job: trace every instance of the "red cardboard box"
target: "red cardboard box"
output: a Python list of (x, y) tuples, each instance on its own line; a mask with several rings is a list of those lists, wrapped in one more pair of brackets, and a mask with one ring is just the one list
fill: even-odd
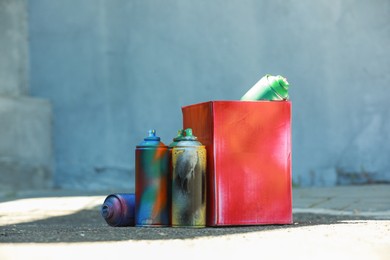
[(199, 141), (207, 147), (207, 226), (244, 225), (277, 224), (292, 224), (291, 148), (291, 101), (211, 101), (182, 107), (184, 128), (192, 128)]

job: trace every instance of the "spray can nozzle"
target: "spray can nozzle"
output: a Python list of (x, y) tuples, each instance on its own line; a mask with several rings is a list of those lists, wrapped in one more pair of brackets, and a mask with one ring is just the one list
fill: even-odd
[(190, 140), (194, 141), (197, 140), (197, 137), (193, 135), (192, 130), (192, 128), (189, 128), (185, 129), (185, 135), (184, 139), (186, 140)]

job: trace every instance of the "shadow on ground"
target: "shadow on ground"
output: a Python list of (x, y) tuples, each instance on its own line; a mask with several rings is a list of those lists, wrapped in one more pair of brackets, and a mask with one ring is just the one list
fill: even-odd
[(92, 210), (83, 210), (71, 215), (49, 218), (42, 220), (0, 227), (0, 243), (56, 243), (63, 242), (67, 243), (76, 242), (113, 241), (138, 240), (180, 239), (190, 239), (200, 237), (213, 237), (232, 234), (243, 234), (247, 233), (281, 229), (293, 229), (299, 227), (314, 225), (325, 225), (336, 224), (344, 220), (365, 220), (364, 218), (355, 216), (335, 216), (312, 214), (294, 214), (294, 223), (289, 225), (240, 226), (238, 227), (200, 228), (196, 229), (188, 228), (176, 228), (166, 227), (162, 228), (124, 227), (109, 227), (101, 216), (98, 209)]

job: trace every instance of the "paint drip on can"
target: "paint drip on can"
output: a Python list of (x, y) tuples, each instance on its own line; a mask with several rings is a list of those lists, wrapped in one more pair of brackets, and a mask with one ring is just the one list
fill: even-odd
[(269, 100), (288, 100), (289, 98), (288, 92), (289, 86), (287, 79), (279, 75), (273, 76), (268, 74), (263, 77), (250, 89), (242, 96), (240, 100), (243, 101)]
[(134, 226), (135, 220), (134, 221), (135, 215), (135, 195), (131, 193), (121, 193), (117, 194), (112, 194), (107, 196), (101, 208), (101, 215), (110, 226), (118, 227), (129, 226)]
[(199, 227), (205, 227), (206, 223), (206, 151), (205, 146), (202, 145), (192, 133), (192, 128), (185, 129), (186, 136), (173, 147), (172, 154), (172, 226)]
[(135, 156), (136, 169), (135, 174), (135, 187), (136, 191), (135, 210), (135, 226), (168, 226), (170, 221), (170, 203), (169, 194), (170, 186), (168, 154), (168, 147), (160, 141), (160, 137), (156, 136), (156, 130), (149, 130), (149, 135), (136, 147)]

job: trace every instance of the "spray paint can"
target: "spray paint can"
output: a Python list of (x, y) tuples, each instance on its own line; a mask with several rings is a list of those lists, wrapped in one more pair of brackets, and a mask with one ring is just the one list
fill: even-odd
[(192, 133), (192, 128), (185, 129), (186, 136), (173, 147), (172, 154), (172, 226), (195, 227), (205, 227), (206, 223), (206, 151), (205, 146), (202, 145)]
[(277, 76), (273, 76), (268, 74), (263, 77), (250, 89), (246, 93), (240, 100), (243, 101), (267, 100), (286, 100), (289, 98), (288, 93), (289, 84), (287, 81), (287, 79), (279, 75)]
[(112, 194), (107, 196), (101, 208), (101, 215), (110, 226), (118, 227), (129, 226), (134, 226), (135, 220), (135, 195), (132, 193), (121, 193), (117, 194)]
[(135, 202), (135, 226), (168, 226), (170, 218), (170, 201), (169, 196), (170, 184), (168, 158), (168, 147), (160, 141), (160, 137), (156, 136), (156, 130), (150, 130), (149, 135), (136, 147), (135, 156), (136, 169), (135, 176), (136, 201)]

